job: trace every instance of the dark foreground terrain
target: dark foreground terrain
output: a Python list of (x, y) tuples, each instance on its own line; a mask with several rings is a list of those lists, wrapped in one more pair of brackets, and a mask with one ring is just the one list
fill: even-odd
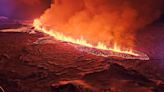
[[(164, 27), (159, 29), (151, 28), (151, 31), (144, 33), (139, 34), (143, 34), (138, 37), (138, 49), (148, 54), (152, 58), (148, 61), (134, 60), (123, 60), (115, 59), (111, 57), (105, 58), (92, 55), (79, 51), (66, 43), (64, 43), (57, 41), (52, 44), (33, 44), (37, 39), (43, 35), (39, 34), (17, 33), (0, 33), (0, 91), (11, 92), (164, 92), (164, 61), (162, 56), (163, 54), (163, 47), (162, 49), (163, 43), (159, 41), (162, 40), (163, 41), (162, 31), (158, 30), (163, 30), (164, 32)], [(156, 30), (160, 32), (159, 35), (154, 34), (152, 30)]]

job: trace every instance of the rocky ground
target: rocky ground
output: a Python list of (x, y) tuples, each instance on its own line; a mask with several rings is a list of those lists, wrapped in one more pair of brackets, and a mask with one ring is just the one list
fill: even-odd
[(4, 29), (13, 28), (18, 28), (22, 26), (24, 26), (20, 23), (18, 22), (20, 21), (15, 20), (11, 20), (6, 17), (0, 16), (0, 30)]
[(163, 26), (158, 26), (145, 29), (139, 33), (138, 40), (137, 44), (136, 49), (140, 50), (148, 54), (152, 58), (148, 61), (134, 60), (126, 60), (118, 59), (111, 57), (106, 58), (89, 54), (84, 52), (79, 51), (66, 43), (55, 41), (54, 43), (38, 44), (33, 44), (38, 38), (44, 36), (39, 33), (35, 34), (31, 34), (18, 32), (1, 32), (0, 35), (0, 90), (6, 92), (164, 92), (164, 75), (163, 50), (162, 46), (164, 46), (162, 42), (164, 40), (162, 35), (164, 28)]

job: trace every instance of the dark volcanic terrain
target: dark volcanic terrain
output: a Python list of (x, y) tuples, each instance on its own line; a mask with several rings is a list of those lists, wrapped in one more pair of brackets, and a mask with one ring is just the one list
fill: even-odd
[(148, 61), (134, 60), (122, 60), (111, 57), (106, 58), (93, 55), (78, 51), (78, 50), (66, 43), (55, 41), (54, 43), (38, 44), (33, 44), (38, 38), (44, 36), (39, 33), (35, 34), (31, 34), (18, 32), (9, 33), (5, 32), (0, 32), (0, 91), (11, 92), (164, 92), (164, 58), (163, 51), (164, 53), (164, 48), (162, 48), (164, 39), (163, 36), (164, 26), (157, 25), (154, 27), (148, 28), (140, 32), (138, 38), (136, 49), (140, 50), (148, 54), (152, 58)]

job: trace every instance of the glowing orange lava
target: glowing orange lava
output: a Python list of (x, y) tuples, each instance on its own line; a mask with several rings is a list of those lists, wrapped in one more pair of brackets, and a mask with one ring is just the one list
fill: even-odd
[(105, 50), (109, 50), (114, 52), (127, 54), (137, 56), (138, 56), (140, 55), (136, 53), (131, 49), (124, 50), (120, 48), (122, 47), (116, 43), (111, 47), (109, 47), (102, 42), (98, 42), (96, 46), (91, 44), (92, 43), (88, 43), (87, 40), (83, 39), (84, 38), (79, 39), (75, 39), (71, 37), (67, 36), (66, 36), (63, 34), (55, 30), (48, 30), (44, 27), (43, 26), (39, 19), (35, 19), (33, 23), (33, 25), (35, 28), (35, 29), (40, 31), (46, 34), (48, 34), (48, 35), (53, 37), (58, 40), (72, 43), (81, 45), (94, 48), (99, 49)]

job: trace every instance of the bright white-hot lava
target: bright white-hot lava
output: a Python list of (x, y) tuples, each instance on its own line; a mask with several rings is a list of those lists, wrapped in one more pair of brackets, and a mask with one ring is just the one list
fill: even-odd
[(108, 50), (119, 53), (127, 54), (135, 56), (139, 56), (139, 54), (134, 52), (132, 49), (126, 49), (128, 50), (121, 49), (121, 46), (116, 43), (111, 47), (109, 47), (102, 42), (98, 42), (97, 45), (93, 45), (87, 41), (87, 40), (83, 38), (79, 39), (75, 39), (71, 37), (67, 36), (66, 36), (63, 34), (57, 31), (51, 29), (49, 30), (45, 28), (42, 24), (39, 19), (35, 19), (33, 23), (33, 25), (35, 28), (35, 29), (40, 31), (44, 33), (49, 35), (50, 36), (54, 37), (56, 39), (61, 41), (68, 42), (81, 45), (93, 48), (104, 50)]

